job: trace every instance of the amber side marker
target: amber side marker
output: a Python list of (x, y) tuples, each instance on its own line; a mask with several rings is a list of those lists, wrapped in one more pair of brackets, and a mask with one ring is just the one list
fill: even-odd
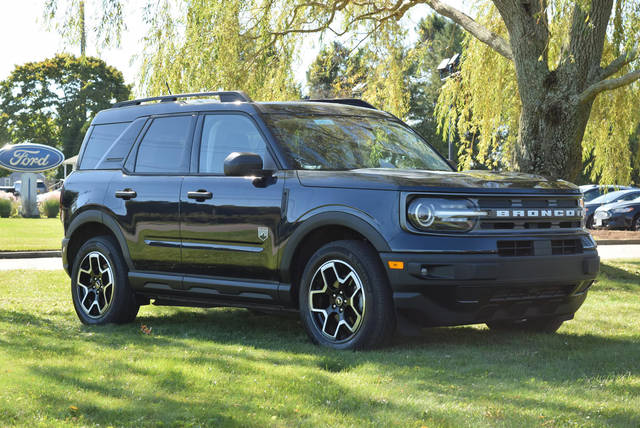
[(390, 269), (400, 270), (404, 269), (404, 262), (400, 261), (388, 261), (388, 265)]

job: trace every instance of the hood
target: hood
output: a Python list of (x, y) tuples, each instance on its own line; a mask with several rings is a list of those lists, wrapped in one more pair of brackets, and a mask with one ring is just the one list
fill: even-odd
[(424, 191), (440, 191), (464, 193), (523, 193), (563, 193), (580, 194), (578, 187), (564, 180), (549, 180), (537, 175), (510, 172), (502, 173), (487, 171), (467, 171), (459, 172), (389, 169), (378, 168), (344, 171), (326, 171), (298, 170), (298, 177), (303, 186), (318, 187), (353, 188), (379, 190)]
[(602, 204), (595, 210), (598, 211), (607, 211), (614, 208), (619, 208), (629, 206), (636, 206), (640, 205), (640, 198), (635, 200), (627, 201), (622, 201), (614, 202), (606, 204)]

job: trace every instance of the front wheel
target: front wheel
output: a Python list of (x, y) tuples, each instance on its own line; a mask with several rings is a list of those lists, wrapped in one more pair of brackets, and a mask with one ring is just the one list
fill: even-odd
[(545, 333), (555, 333), (560, 327), (563, 324), (564, 320), (556, 317), (549, 317), (547, 318), (541, 318), (519, 321), (495, 321), (487, 323), (488, 327), (493, 330), (506, 331), (523, 331)]
[(377, 347), (386, 343), (395, 329), (395, 312), (391, 290), (378, 256), (370, 245), (361, 241), (337, 241), (324, 245), (310, 258), (302, 275), (299, 293), (300, 316), (310, 338), (314, 343), (337, 349), (361, 349)]
[(638, 215), (633, 219), (632, 223), (631, 230), (636, 231), (640, 231), (640, 215)]
[(71, 286), (72, 298), (77, 315), (84, 324), (128, 323), (134, 320), (140, 308), (128, 283), (126, 263), (123, 258), (118, 245), (114, 239), (108, 236), (100, 236), (89, 239), (78, 251), (73, 261)]

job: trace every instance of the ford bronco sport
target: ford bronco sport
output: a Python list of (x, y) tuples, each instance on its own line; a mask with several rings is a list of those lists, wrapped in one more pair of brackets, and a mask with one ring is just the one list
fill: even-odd
[(554, 332), (580, 308), (600, 267), (596, 244), (584, 229), (580, 190), (568, 182), (533, 175), (479, 171), (457, 172), (423, 139), (399, 119), (357, 99), (286, 102), (254, 102), (244, 93), (230, 91), (166, 96), (121, 102), (97, 114), (84, 138), (76, 171), (66, 179), (61, 200), (65, 237), (62, 244), (64, 267), (70, 276), (73, 305), (83, 324), (125, 323), (134, 321), (140, 305), (234, 306), (263, 311), (297, 311), (312, 342), (339, 349), (369, 348), (386, 343), (396, 329), (486, 323), (490, 328)]

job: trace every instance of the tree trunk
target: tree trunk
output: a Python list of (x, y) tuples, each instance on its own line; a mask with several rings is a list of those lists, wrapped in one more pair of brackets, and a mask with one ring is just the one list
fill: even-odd
[(84, 0), (81, 0), (79, 4), (79, 19), (80, 33), (80, 37), (81, 57), (84, 57), (86, 54), (86, 30), (85, 15)]
[(576, 102), (577, 94), (572, 94), (566, 86), (557, 90), (539, 91), (538, 102), (523, 103), (520, 117), (518, 141), (516, 146), (514, 164), (517, 170), (539, 174), (553, 178), (561, 178), (573, 181), (578, 178), (582, 170), (582, 149), (581, 144), (593, 102), (581, 103)]
[(550, 71), (548, 65), (548, 48), (549, 38), (546, 0), (493, 0), (505, 23), (509, 34), (522, 108), (519, 124), (519, 133), (514, 156), (514, 166), (519, 171), (539, 174), (554, 178), (562, 178), (573, 182), (578, 178), (582, 169), (582, 153), (581, 144), (594, 100), (580, 100), (580, 95), (597, 77), (600, 71), (600, 64), (607, 25), (614, 0), (593, 0), (587, 13), (578, 3), (574, 8), (569, 42), (562, 53), (573, 60), (564, 62), (555, 70)]

